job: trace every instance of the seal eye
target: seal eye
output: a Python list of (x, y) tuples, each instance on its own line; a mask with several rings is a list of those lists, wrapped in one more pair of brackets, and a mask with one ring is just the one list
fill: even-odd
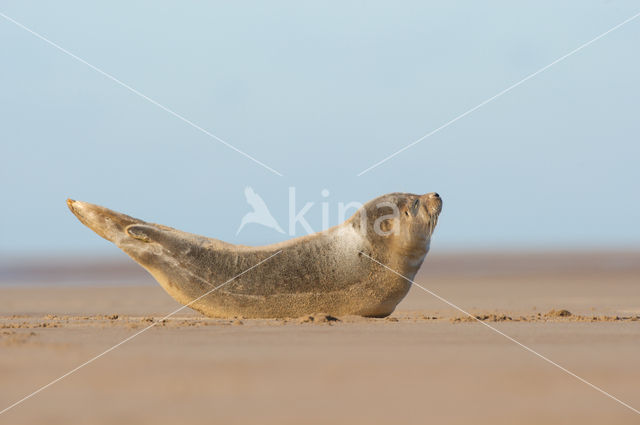
[(418, 199), (416, 199), (413, 203), (411, 207), (411, 212), (413, 216), (416, 216), (418, 213), (420, 205), (420, 200)]

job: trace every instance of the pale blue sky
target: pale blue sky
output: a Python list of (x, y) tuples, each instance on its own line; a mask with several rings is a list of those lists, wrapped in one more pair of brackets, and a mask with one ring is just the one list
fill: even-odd
[(440, 192), (445, 205), (432, 247), (444, 250), (639, 247), (640, 115), (640, 18), (630, 23), (363, 176), (355, 174), (640, 11), (635, 1), (437, 2), (317, 2), (309, 6), (296, 2), (65, 2), (3, 2), (0, 11), (285, 174), (278, 177), (0, 17), (0, 121), (2, 196), (0, 252), (4, 255), (85, 253), (101, 255), (118, 251), (79, 223), (66, 209), (66, 197), (101, 204), (141, 218), (236, 243), (263, 244), (289, 237), (252, 224), (235, 236), (241, 217), (250, 210), (244, 199), (244, 186), (250, 186), (265, 199), (281, 226), (287, 228), (289, 186), (296, 186), (298, 203), (315, 201), (307, 220), (320, 229), (321, 189), (328, 189), (332, 225), (337, 223), (337, 202), (364, 201), (388, 192)]

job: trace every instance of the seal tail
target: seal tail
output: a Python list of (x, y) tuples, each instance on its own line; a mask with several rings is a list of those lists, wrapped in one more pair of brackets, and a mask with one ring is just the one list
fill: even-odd
[(117, 244), (122, 239), (128, 237), (126, 230), (128, 226), (136, 224), (146, 224), (146, 222), (112, 210), (96, 205), (80, 201), (68, 199), (67, 204), (72, 213), (85, 225), (105, 239)]

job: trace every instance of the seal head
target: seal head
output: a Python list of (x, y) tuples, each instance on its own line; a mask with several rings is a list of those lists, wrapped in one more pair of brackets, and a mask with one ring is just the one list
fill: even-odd
[[(430, 241), (442, 209), (442, 200), (438, 193), (433, 192), (423, 195), (418, 195), (403, 193), (393, 193), (382, 196), (366, 203), (360, 211), (351, 218), (354, 222), (354, 226), (359, 229), (366, 228), (367, 237), (372, 243), (374, 258), (379, 258), (388, 261), (393, 260), (398, 265), (404, 261), (410, 262), (417, 261), (421, 264), (430, 247)], [(366, 215), (366, 220), (363, 220), (362, 213)], [(356, 222), (360, 219), (360, 225)], [(366, 223), (366, 227), (362, 223)]]

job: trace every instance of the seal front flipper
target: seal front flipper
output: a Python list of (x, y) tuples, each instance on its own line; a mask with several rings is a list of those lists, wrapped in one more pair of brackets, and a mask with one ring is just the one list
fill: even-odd
[(126, 230), (127, 234), (131, 237), (146, 243), (151, 243), (153, 242), (158, 243), (168, 248), (169, 246), (177, 242), (184, 241), (173, 234), (179, 232), (173, 229), (162, 228), (156, 225), (146, 224), (135, 224), (127, 227)]
[(219, 245), (221, 248), (224, 244), (230, 247), (233, 245), (210, 238), (185, 232), (165, 226), (151, 223), (146, 223), (142, 222), (141, 224), (133, 224), (126, 227), (126, 231), (127, 235), (142, 242), (149, 243), (158, 243), (170, 251), (178, 253), (183, 250), (187, 250), (192, 247), (205, 247), (211, 245)]
[(232, 245), (213, 239), (185, 232), (157, 224), (146, 223), (130, 225), (126, 228), (126, 232), (132, 241), (127, 244), (118, 245), (139, 263), (144, 266), (160, 261), (166, 263), (169, 258), (171, 263), (183, 268), (187, 268), (207, 278), (211, 278), (209, 271), (201, 266), (203, 261), (207, 264), (212, 266), (223, 259), (225, 253), (232, 249)]

